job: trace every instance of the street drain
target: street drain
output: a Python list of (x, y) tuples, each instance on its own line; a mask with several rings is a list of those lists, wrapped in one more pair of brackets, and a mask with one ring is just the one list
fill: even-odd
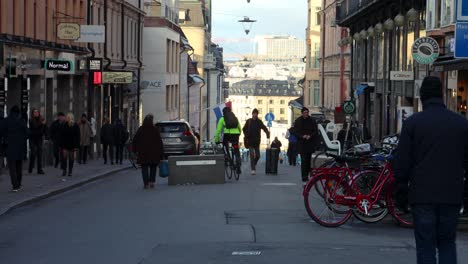
[(257, 256), (261, 255), (261, 251), (233, 251), (232, 254), (232, 256)]

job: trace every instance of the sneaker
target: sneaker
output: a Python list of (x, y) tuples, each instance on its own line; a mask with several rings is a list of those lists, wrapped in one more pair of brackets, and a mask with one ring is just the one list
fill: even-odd
[(11, 190), (13, 191), (11, 192), (13, 192), (17, 193), (19, 190), (19, 188), (15, 188)]
[(153, 182), (152, 181), (149, 185), (150, 188), (154, 188), (155, 186)]
[(251, 175), (256, 175), (256, 171), (254, 170), (252, 170), (251, 173)]

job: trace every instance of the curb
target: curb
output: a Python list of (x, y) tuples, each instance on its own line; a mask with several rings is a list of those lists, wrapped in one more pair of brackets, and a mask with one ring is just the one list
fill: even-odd
[(105, 172), (98, 174), (91, 178), (78, 182), (66, 187), (54, 190), (39, 194), (34, 197), (28, 198), (18, 203), (12, 205), (4, 211), (0, 211), (0, 217), (9, 213), (12, 211), (21, 207), (29, 205), (69, 191), (88, 184), (93, 182), (107, 177), (113, 174), (126, 170), (133, 168), (132, 166), (115, 169)]

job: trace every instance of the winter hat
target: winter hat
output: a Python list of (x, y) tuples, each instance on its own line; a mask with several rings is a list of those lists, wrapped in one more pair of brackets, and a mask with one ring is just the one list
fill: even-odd
[(442, 88), (442, 84), (440, 78), (432, 76), (429, 76), (425, 77), (422, 83), (420, 91), (420, 95), (421, 101), (425, 101), (431, 98), (441, 98), (443, 97)]
[(301, 111), (301, 113), (306, 112), (306, 111), (309, 112), (309, 109), (307, 107), (303, 107)]
[(252, 114), (258, 114), (259, 113), (258, 109), (254, 108), (256, 109), (253, 109)]

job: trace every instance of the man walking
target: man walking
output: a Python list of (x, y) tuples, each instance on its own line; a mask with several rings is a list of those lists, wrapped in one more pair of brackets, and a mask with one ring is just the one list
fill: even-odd
[(104, 118), (103, 120), (104, 124), (101, 128), (101, 132), (100, 136), (101, 140), (101, 144), (103, 145), (103, 154), (104, 164), (107, 164), (108, 158), (108, 154), (112, 165), (114, 164), (114, 145), (113, 147), (115, 140), (114, 136), (115, 134), (115, 130), (114, 126), (110, 123), (108, 118)]
[(301, 157), (301, 172), (302, 180), (304, 184), (308, 181), (309, 174), (311, 166), (311, 161), (312, 155), (315, 151), (317, 144), (318, 131), (317, 124), (315, 120), (309, 116), (309, 108), (303, 107), (301, 111), (302, 116), (297, 119), (294, 124), (294, 133), (298, 140), (298, 147)]
[(85, 113), (81, 117), (81, 121), (79, 122), (80, 134), (80, 143), (79, 158), (78, 163), (81, 164), (86, 164), (87, 161), (88, 149), (91, 143), (92, 132), (90, 123), (89, 122)]
[(20, 110), (18, 106), (14, 106), (11, 108), (10, 115), (6, 119), (2, 120), (0, 127), (0, 133), (7, 143), (6, 154), (9, 169), (13, 192), (18, 192), (22, 185), (22, 172), (23, 160), (26, 154), (26, 145), (28, 133), (28, 129), (25, 122), (20, 113)]
[(35, 163), (36, 158), (37, 160), (37, 174), (44, 174), (42, 167), (42, 157), (43, 149), (44, 137), (46, 133), (46, 125), (45, 120), (40, 114), (39, 109), (33, 109), (31, 118), (29, 121), (30, 134), (31, 133), (29, 140), (30, 154), (29, 173), (32, 173)]
[(256, 166), (260, 158), (260, 148), (259, 150), (261, 139), (261, 130), (263, 130), (267, 136), (267, 138), (270, 138), (270, 134), (267, 128), (262, 121), (258, 117), (259, 112), (256, 108), (252, 112), (252, 118), (248, 119), (243, 128), (244, 138), (244, 143), (247, 149), (249, 148), (251, 167), (251, 174), (254, 175), (256, 174)]
[(49, 132), (50, 138), (52, 140), (53, 146), (54, 163), (54, 167), (57, 168), (60, 163), (61, 159), (59, 143), (60, 131), (62, 125), (64, 124), (65, 120), (65, 115), (62, 111), (57, 114), (57, 119), (51, 124)]
[[(468, 122), (462, 116), (447, 110), (443, 102), (442, 84), (439, 78), (430, 76), (424, 79), (420, 91), (420, 97), (423, 104), (423, 112), (415, 114), (404, 122), (396, 156), (394, 170), (396, 185), (395, 199), (400, 208), (407, 209), (406, 203), (410, 203), (415, 227), (415, 235), (418, 264), (457, 264), (456, 243), (456, 228), (463, 197), (464, 174), (468, 171)], [(438, 261), (435, 259), (438, 252)]]
[(115, 158), (116, 164), (120, 164), (120, 166), (123, 162), (123, 149), (125, 144), (128, 140), (129, 136), (129, 134), (126, 128), (120, 119), (117, 119), (114, 129), (114, 140), (116, 157)]

